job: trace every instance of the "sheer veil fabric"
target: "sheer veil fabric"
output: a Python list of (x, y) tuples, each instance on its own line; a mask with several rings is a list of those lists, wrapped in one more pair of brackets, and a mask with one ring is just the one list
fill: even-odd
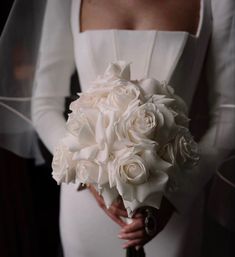
[[(43, 30), (51, 29), (57, 26), (53, 13), (47, 15), (47, 19), (50, 19), (50, 28), (43, 26), (45, 19), (46, 6), (52, 1), (44, 0), (15, 0), (8, 18), (0, 38), (0, 70), (1, 74), (0, 79), (0, 115), (1, 119), (0, 126), (0, 147), (4, 148), (22, 157), (35, 159), (38, 164), (44, 163), (44, 159), (41, 153), (38, 142), (38, 137), (34, 127), (31, 115), (32, 101), (40, 101), (40, 96), (34, 97), (34, 91), (37, 86), (36, 77), (36, 71), (40, 58), (41, 35), (43, 34)], [(68, 96), (68, 92), (59, 96), (54, 91), (48, 93), (46, 89), (47, 97), (63, 99)], [(70, 10), (70, 1), (65, 0), (62, 6), (58, 4), (59, 8), (54, 10), (55, 14), (67, 6)], [(50, 50), (50, 41), (48, 40), (47, 45)], [(58, 40), (58, 44), (63, 44), (62, 40)]]
[(0, 115), (1, 119), (0, 130), (0, 146), (20, 156), (27, 158), (35, 158), (38, 163), (42, 163), (43, 159), (38, 147), (37, 138), (31, 119), (31, 104), (34, 79), (34, 75), (36, 68), (41, 32), (46, 1), (42, 0), (38, 1), (34, 0), (16, 0), (13, 5), (0, 39), (0, 70), (1, 74), (0, 79)]

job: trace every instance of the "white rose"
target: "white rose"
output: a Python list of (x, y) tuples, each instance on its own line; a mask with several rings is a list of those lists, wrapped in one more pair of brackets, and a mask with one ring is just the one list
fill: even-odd
[(108, 167), (109, 173), (109, 179), (111, 187), (115, 186), (117, 181), (119, 181), (122, 183), (135, 185), (139, 184), (144, 183), (146, 182), (149, 176), (149, 168), (146, 163), (144, 159), (143, 160), (139, 154), (137, 153), (141, 152), (141, 150), (137, 148), (131, 147), (126, 147), (118, 151), (114, 152), (112, 158), (109, 159)]
[(148, 79), (143, 79), (139, 81), (139, 85), (143, 90), (146, 96), (151, 96), (156, 94), (157, 95), (164, 95), (171, 98), (174, 98), (174, 89), (164, 81), (162, 82), (159, 81), (153, 78), (146, 78)]
[(178, 166), (182, 168), (191, 168), (196, 165), (199, 160), (199, 157), (197, 143), (194, 141), (192, 136), (187, 128), (180, 128), (176, 133), (173, 139), (169, 142), (158, 149), (158, 153), (161, 158), (175, 166)]
[(143, 89), (146, 99), (152, 98), (153, 95), (164, 95), (166, 99), (167, 98), (169, 99), (173, 99), (174, 101), (169, 102), (169, 106), (175, 111), (178, 113), (182, 113), (186, 114), (188, 111), (187, 107), (183, 99), (177, 95), (175, 93), (173, 88), (164, 81), (163, 82), (159, 82), (159, 81), (153, 78), (148, 78), (140, 81), (139, 82), (139, 86)]
[(159, 148), (157, 152), (160, 157), (164, 160), (172, 164), (173, 165), (175, 165), (175, 155), (173, 147), (173, 144), (172, 143), (168, 143), (164, 145), (163, 145)]
[(148, 179), (149, 175), (149, 171), (147, 166), (145, 162), (141, 157), (137, 155), (132, 155), (134, 156), (124, 158), (119, 161), (119, 165), (118, 167), (117, 174), (122, 181), (122, 182), (132, 184), (136, 184), (136, 185), (145, 183)]
[(170, 105), (171, 108), (177, 113), (181, 115), (186, 115), (188, 112), (188, 108), (185, 102), (179, 95), (175, 94), (175, 92), (173, 88), (169, 85), (166, 84), (166, 82), (163, 82), (162, 87), (162, 94), (164, 94), (169, 98), (175, 99), (174, 100)]
[(117, 136), (118, 136), (119, 140), (126, 138), (133, 142), (137, 144), (141, 142), (144, 139), (148, 139), (155, 140), (159, 143), (165, 142), (169, 141), (169, 138), (175, 125), (173, 113), (167, 109), (163, 104), (157, 106), (152, 103), (147, 103), (140, 106), (139, 107), (137, 102), (136, 107), (134, 104), (130, 109), (129, 107), (123, 116), (115, 126)]
[(141, 105), (136, 111), (136, 112), (132, 114), (129, 121), (131, 130), (132, 130), (138, 133), (139, 134), (147, 136), (145, 137), (153, 138), (157, 126), (162, 126), (164, 122), (164, 120), (162, 116), (157, 109), (155, 105), (150, 103), (148, 103)]
[(166, 95), (165, 92), (165, 90), (163, 90), (163, 84), (159, 81), (153, 78), (147, 78), (139, 81), (139, 85), (142, 89), (146, 99), (149, 99), (152, 95), (157, 94), (162, 95)]
[(193, 138), (190, 133), (187, 129), (182, 129), (180, 133), (176, 135), (174, 142), (173, 149), (174, 147), (174, 152), (176, 160), (180, 167), (185, 168), (191, 168), (197, 164), (200, 158), (199, 157), (197, 144), (193, 139)]
[(85, 93), (79, 93), (79, 98), (71, 103), (69, 107), (70, 110), (75, 113), (81, 108), (85, 108), (85, 107), (89, 108), (93, 108), (97, 106), (97, 105), (101, 100), (102, 99), (101, 96), (94, 93), (89, 93), (83, 92)]
[(153, 95), (149, 98), (147, 102), (150, 103), (154, 103), (156, 106), (160, 104), (164, 104), (165, 106), (170, 107), (170, 106), (172, 103), (172, 102), (176, 101), (172, 98), (169, 98), (165, 95), (160, 95), (154, 94), (156, 95)]
[(69, 151), (67, 147), (61, 142), (60, 142), (55, 149), (55, 152), (53, 157), (52, 166), (53, 171), (52, 173), (52, 177), (56, 180), (58, 184), (65, 183), (75, 182), (75, 163), (72, 159), (73, 155), (73, 153)]
[(149, 197), (153, 194), (158, 194), (158, 197), (162, 195), (169, 176), (165, 172), (171, 165), (161, 159), (151, 151), (140, 151), (134, 147), (135, 148), (127, 148), (119, 151), (121, 153), (117, 153), (113, 161), (110, 161), (108, 165), (109, 176), (110, 186), (118, 189), (119, 195), (121, 195), (125, 203), (125, 207), (131, 209), (132, 211), (143, 203), (148, 203)]
[(104, 74), (104, 76), (109, 77), (113, 76), (114, 77), (118, 77), (126, 80), (130, 80), (130, 63), (125, 62), (127, 61), (121, 61), (121, 60), (114, 63), (109, 64), (109, 65)]
[(97, 109), (93, 108), (80, 108), (75, 112), (69, 113), (69, 117), (67, 121), (67, 128), (70, 133), (76, 137), (77, 137), (80, 148), (89, 145), (95, 144), (95, 129), (97, 121), (98, 111)]
[(138, 87), (135, 85), (129, 82), (126, 82), (121, 85), (114, 88), (110, 91), (110, 93), (107, 98), (107, 102), (106, 103), (108, 107), (112, 107), (120, 113), (120, 114), (124, 112), (128, 106), (138, 99), (140, 95), (140, 91)]
[(87, 91), (89, 93), (96, 93), (100, 95), (102, 94), (104, 96), (108, 94), (110, 90), (112, 90), (114, 87), (119, 86), (125, 81), (130, 81), (130, 64), (125, 62), (126, 61), (119, 61), (115, 63), (111, 63), (106, 70), (105, 69), (104, 75), (98, 76), (91, 84)]
[(96, 162), (87, 160), (81, 160), (77, 162), (76, 169), (76, 180), (82, 183), (89, 183), (101, 185), (107, 183), (108, 181), (108, 175), (106, 170), (104, 166), (100, 165), (99, 166)]
[[(186, 115), (184, 105), (181, 104), (181, 102), (177, 102), (178, 100), (171, 98), (168, 97), (164, 95), (152, 95), (148, 100), (148, 102), (153, 103), (157, 106), (162, 105), (166, 106), (166, 107), (172, 114), (174, 118), (174, 120), (176, 124), (184, 127), (188, 127), (189, 123), (189, 119)], [(181, 100), (183, 101), (182, 98)]]
[[(114, 134), (113, 122), (115, 115), (112, 111), (104, 115), (102, 112), (98, 112), (97, 114), (95, 127), (91, 134), (89, 130), (87, 132), (86, 129), (88, 127), (87, 123), (81, 124), (81, 128), (83, 128), (84, 132), (80, 130), (77, 139), (78, 143), (78, 147), (74, 146), (74, 143), (70, 141), (71, 136), (65, 138), (66, 141), (71, 150), (75, 152), (73, 158), (78, 161), (83, 159), (90, 160), (94, 160), (101, 163), (106, 163), (109, 156), (110, 150), (111, 149), (115, 139)], [(90, 136), (90, 138), (87, 137)]]

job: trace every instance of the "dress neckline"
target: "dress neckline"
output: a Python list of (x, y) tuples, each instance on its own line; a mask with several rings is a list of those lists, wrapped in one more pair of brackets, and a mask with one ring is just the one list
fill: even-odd
[(197, 33), (193, 34), (187, 31), (179, 30), (158, 30), (152, 29), (140, 30), (120, 29), (96, 29), (81, 31), (80, 21), (81, 15), (81, 8), (82, 0), (73, 0), (72, 11), (72, 23), (74, 27), (75, 31), (74, 31), (77, 36), (81, 35), (92, 34), (99, 32), (100, 33), (109, 33), (114, 31), (118, 31), (118, 33), (145, 33), (154, 32), (158, 33), (175, 34), (181, 34), (186, 35), (194, 39), (198, 39), (200, 37), (202, 30), (202, 26), (204, 21), (205, 11), (205, 2), (204, 0), (200, 0), (199, 20), (197, 29)]

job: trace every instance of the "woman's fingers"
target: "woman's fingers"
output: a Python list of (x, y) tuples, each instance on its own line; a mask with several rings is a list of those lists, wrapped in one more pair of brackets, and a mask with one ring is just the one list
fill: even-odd
[(126, 248), (131, 246), (138, 247), (139, 247), (145, 244), (149, 239), (149, 238), (146, 234), (144, 225), (144, 221), (142, 215), (137, 215), (139, 216), (134, 216), (139, 218), (133, 218), (133, 222), (130, 224), (124, 226), (121, 230), (119, 235), (118, 236), (119, 238), (124, 240), (128, 240), (123, 246), (123, 248)]
[(153, 222), (155, 221), (157, 225), (156, 229), (154, 229), (153, 233), (146, 234), (145, 221), (145, 219), (147, 219), (149, 213), (138, 212), (133, 218), (133, 222), (130, 224), (125, 225), (121, 230), (119, 236), (122, 240), (123, 239), (128, 241), (124, 244), (124, 248), (131, 247), (129, 246), (137, 247), (145, 245), (148, 242), (158, 234), (166, 225), (169, 221), (174, 211), (174, 208), (164, 197), (161, 206), (160, 210), (150, 209), (148, 208), (151, 213), (151, 218)]
[(122, 227), (123, 227), (127, 224), (119, 217), (121, 216), (117, 216), (115, 215), (107, 209), (105, 208), (104, 210), (107, 215), (115, 222)]
[(101, 209), (103, 209), (106, 214), (115, 222), (122, 227), (124, 227), (126, 224), (122, 219), (121, 217), (128, 217), (127, 213), (124, 206), (122, 202), (119, 201), (111, 205), (110, 208), (106, 208), (106, 206), (102, 196), (100, 195), (99, 194), (93, 186), (90, 186), (89, 189), (92, 194), (96, 200)]
[[(123, 218), (127, 218), (128, 216), (127, 212), (124, 206), (123, 201), (119, 199), (110, 206), (110, 208), (106, 208), (106, 206), (102, 196), (97, 192), (95, 188), (91, 186), (90, 190), (99, 205), (110, 218), (122, 228), (119, 235), (118, 235), (120, 239), (127, 240), (123, 246), (124, 248), (131, 247), (139, 247), (144, 245), (152, 239), (155, 235), (151, 236), (147, 235), (145, 229), (145, 215), (141, 212), (137, 212), (132, 219), (132, 223), (127, 224)], [(161, 209), (157, 212), (153, 212), (158, 220), (158, 231), (155, 233), (157, 234), (163, 229), (169, 220), (174, 210), (171, 205), (170, 206), (166, 200), (162, 203)]]
[(145, 229), (144, 218), (142, 214), (139, 214), (134, 216), (133, 221), (132, 223), (124, 226), (121, 230), (119, 235), (118, 235), (120, 239), (127, 240), (123, 246), (125, 248), (127, 248), (131, 246), (135, 247), (139, 247), (144, 245), (145, 244), (151, 239), (146, 233)]
[(128, 216), (127, 211), (121, 207), (117, 205), (113, 204), (113, 206), (112, 204), (108, 210), (114, 214), (116, 216), (120, 216), (125, 217), (127, 218)]
[(128, 215), (125, 209), (122, 209), (122, 205), (120, 208), (119, 205), (114, 204), (109, 207), (111, 208), (106, 209), (105, 212), (117, 223), (122, 227), (124, 227), (126, 224), (122, 218), (120, 217), (126, 217), (124, 218), (128, 217)]
[(134, 232), (128, 233), (120, 233), (119, 236), (120, 239), (129, 240), (139, 239), (143, 239), (146, 235), (144, 231), (145, 230), (139, 230)]
[(139, 217), (141, 218), (134, 218), (132, 223), (128, 224), (127, 224), (121, 229), (121, 233), (129, 233), (137, 231), (142, 229), (143, 231), (145, 226), (143, 218)]

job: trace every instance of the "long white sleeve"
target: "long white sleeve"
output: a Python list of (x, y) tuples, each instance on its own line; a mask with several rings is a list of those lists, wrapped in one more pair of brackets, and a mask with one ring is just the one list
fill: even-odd
[(32, 117), (34, 125), (40, 137), (52, 154), (55, 147), (60, 138), (62, 138), (65, 132), (65, 120), (63, 116), (65, 97), (70, 94), (69, 89), (71, 75), (75, 68), (74, 62), (73, 41), (70, 23), (71, 9), (71, 0), (48, 0), (47, 3), (40, 46), (39, 61), (37, 68), (35, 81), (34, 96), (32, 104)]
[(212, 0), (213, 25), (211, 41), (210, 42), (205, 67), (206, 78), (205, 85), (207, 84), (209, 88), (210, 112), (210, 124), (209, 128), (199, 143), (199, 151), (201, 156), (201, 160), (198, 166), (191, 170), (182, 173), (174, 178), (174, 183), (168, 189), (165, 194), (168, 199), (176, 208), (180, 212), (185, 212), (191, 205), (195, 197), (202, 189), (215, 172), (218, 166), (224, 159), (231, 149), (235, 149), (235, 73), (235, 1), (231, 0), (219, 1), (221, 0)]

